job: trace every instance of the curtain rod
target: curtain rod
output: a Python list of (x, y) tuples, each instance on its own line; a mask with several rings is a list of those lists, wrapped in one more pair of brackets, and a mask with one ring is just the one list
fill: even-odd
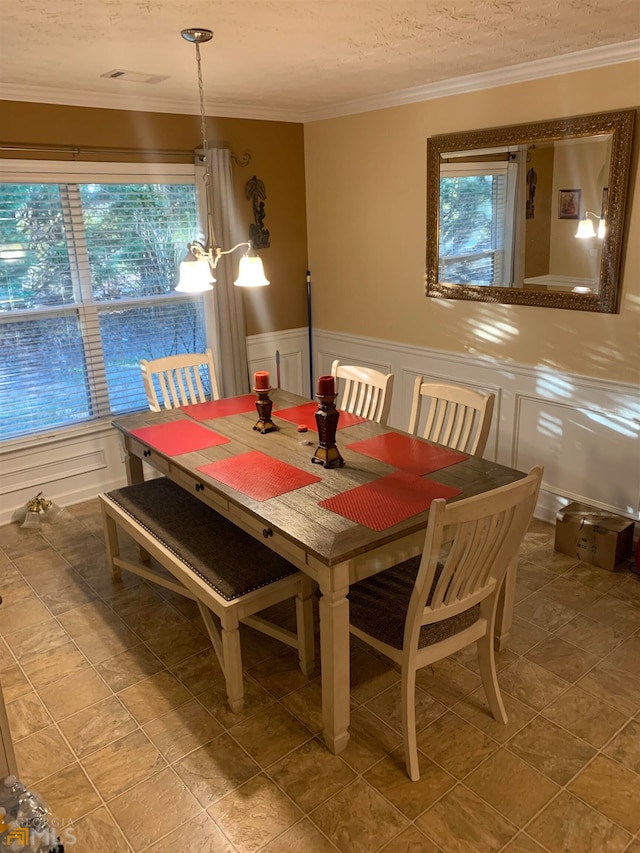
[(70, 153), (74, 158), (86, 154), (118, 154), (145, 155), (149, 154), (171, 156), (183, 156), (192, 155), (194, 151), (173, 149), (138, 149), (114, 148), (91, 146), (61, 146), (40, 144), (4, 143), (0, 142), (0, 150), (9, 151), (24, 151), (58, 153)]
[[(83, 155), (94, 154), (121, 154), (141, 156), (163, 156), (180, 157), (193, 156), (193, 150), (173, 149), (133, 149), (129, 148), (86, 146), (60, 146), (39, 144), (6, 143), (0, 142), (0, 151), (12, 151), (58, 153), (70, 154), (74, 160)], [(251, 152), (246, 149), (240, 157), (231, 151), (231, 159), (240, 167), (247, 166), (251, 159)]]

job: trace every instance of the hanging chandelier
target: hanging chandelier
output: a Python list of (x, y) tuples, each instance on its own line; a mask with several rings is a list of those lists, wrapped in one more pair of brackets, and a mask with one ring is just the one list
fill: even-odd
[(180, 292), (195, 293), (211, 290), (215, 280), (213, 273), (221, 257), (243, 247), (248, 249), (240, 259), (238, 276), (234, 283), (238, 287), (256, 287), (265, 286), (270, 283), (265, 277), (262, 261), (256, 254), (250, 241), (242, 242), (226, 250), (221, 249), (216, 240), (213, 222), (213, 216), (209, 203), (209, 196), (212, 182), (209, 162), (200, 51), (200, 44), (210, 41), (214, 37), (211, 30), (200, 28), (189, 28), (181, 31), (181, 36), (187, 41), (195, 45), (199, 94), (201, 129), (205, 168), (205, 197), (207, 224), (207, 241), (205, 246), (198, 239), (188, 243), (188, 251), (180, 265), (179, 282), (175, 289)]

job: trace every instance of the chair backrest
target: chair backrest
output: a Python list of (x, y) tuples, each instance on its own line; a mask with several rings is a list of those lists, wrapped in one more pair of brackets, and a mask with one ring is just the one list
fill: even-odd
[[(220, 399), (211, 348), (203, 353), (181, 354), (150, 360), (141, 360), (140, 365), (145, 390), (151, 411), (161, 411), (162, 406), (167, 409), (206, 401), (207, 397), (200, 369), (207, 368), (212, 400)], [(158, 390), (161, 396), (160, 402)]]
[(341, 365), (338, 359), (332, 363), (331, 375), (342, 381), (342, 390), (338, 406), (340, 410), (360, 416), (383, 425), (387, 424), (391, 403), (393, 387), (394, 374), (385, 374), (372, 368), (350, 365)]
[(516, 558), (536, 505), (543, 472), (543, 466), (534, 466), (527, 476), (513, 483), (448, 505), (443, 499), (434, 500), (430, 508), (423, 554), (407, 614), (404, 639), (404, 649), (416, 648), (421, 626), (436, 623), (457, 615), (494, 595), (496, 599), (509, 564)]
[(439, 383), (425, 382), (422, 376), (417, 376), (415, 382), (408, 431), (414, 435), (418, 434), (423, 400), (428, 405), (422, 436), (429, 440), (472, 455), (483, 456), (491, 426), (495, 397), (494, 393), (484, 393), (461, 386)]

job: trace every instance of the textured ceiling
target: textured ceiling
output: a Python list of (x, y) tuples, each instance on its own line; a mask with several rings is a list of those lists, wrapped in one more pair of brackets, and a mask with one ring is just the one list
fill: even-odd
[[(435, 0), (222, 0), (197, 3), (193, 0), (2, 0), (0, 15), (0, 98), (158, 110), (198, 111), (195, 48), (180, 37), (181, 28), (202, 26), (214, 30), (214, 40), (201, 47), (207, 112), (225, 115), (303, 119), (352, 111), (398, 92), (543, 60), (556, 63), (571, 54), (623, 45), (640, 57), (640, 3), (636, 0), (458, 0), (446, 3)], [(101, 77), (113, 69), (166, 78), (151, 84)]]

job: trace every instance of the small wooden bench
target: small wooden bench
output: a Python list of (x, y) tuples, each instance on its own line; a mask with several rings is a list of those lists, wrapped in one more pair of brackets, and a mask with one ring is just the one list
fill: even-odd
[[(314, 582), (284, 559), (167, 478), (160, 478), (100, 494), (108, 562), (116, 579), (123, 568), (196, 601), (225, 677), (229, 704), (233, 712), (242, 710), (244, 697), (239, 625), (241, 621), (297, 649), (302, 671), (309, 675), (314, 669), (313, 606)], [(297, 634), (289, 631), (254, 614), (294, 596), (296, 601)], [(142, 549), (139, 561), (135, 563), (121, 556), (117, 528), (126, 532)], [(175, 580), (162, 575), (152, 568), (149, 557), (155, 559)], [(222, 631), (218, 629), (211, 612), (220, 619)]]

